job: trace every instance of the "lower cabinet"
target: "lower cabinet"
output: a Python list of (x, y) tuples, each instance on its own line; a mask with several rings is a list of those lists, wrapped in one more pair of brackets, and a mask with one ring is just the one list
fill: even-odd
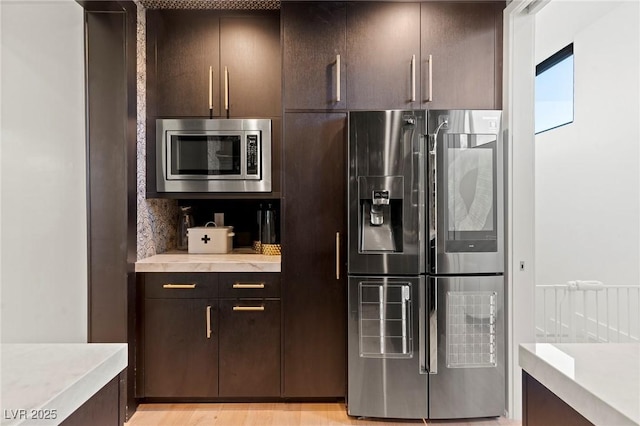
[(592, 423), (538, 381), (523, 370), (522, 373), (522, 422), (523, 426), (544, 426), (556, 424), (561, 424), (564, 426), (592, 426)]
[[(145, 350), (144, 383), (146, 397), (216, 397), (218, 393), (218, 338), (217, 327), (212, 326), (217, 323), (217, 300), (183, 299), (146, 299), (145, 304)], [(210, 333), (207, 324), (212, 324)]]
[(279, 300), (220, 300), (219, 323), (220, 334), (219, 341), (219, 396), (224, 397), (280, 397), (280, 329), (281, 313)]
[(144, 273), (139, 275), (139, 283), (143, 292), (138, 363), (137, 397), (147, 398), (214, 399), (220, 397), (280, 397), (280, 334), (279, 274), (275, 273)]
[[(124, 424), (125, 416), (125, 399), (123, 394), (125, 389), (126, 373), (125, 370), (105, 385), (59, 424), (63, 426), (109, 425), (115, 426)], [(32, 423), (38, 423), (34, 417)]]

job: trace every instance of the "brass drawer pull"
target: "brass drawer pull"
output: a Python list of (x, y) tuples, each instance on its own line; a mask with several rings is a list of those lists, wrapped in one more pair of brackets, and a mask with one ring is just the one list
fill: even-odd
[(261, 289), (265, 288), (265, 283), (241, 283), (237, 282), (233, 284), (232, 288), (237, 289)]
[(234, 306), (233, 309), (233, 311), (247, 311), (245, 312), (252, 311), (264, 311), (266, 307), (262, 306)]
[(170, 284), (165, 284), (164, 283), (163, 288), (168, 289), (192, 289), (196, 288), (196, 284), (172, 284), (168, 283)]

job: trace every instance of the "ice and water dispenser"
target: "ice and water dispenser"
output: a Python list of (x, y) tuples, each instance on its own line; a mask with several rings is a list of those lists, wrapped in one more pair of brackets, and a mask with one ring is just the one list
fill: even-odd
[(358, 177), (359, 189), (360, 231), (360, 252), (403, 252), (402, 230), (403, 196), (402, 192), (403, 184), (403, 177), (399, 176), (378, 177), (363, 176)]
[(390, 110), (386, 111), (351, 111), (349, 117), (349, 274), (420, 274), (423, 262), (419, 253), (419, 236), (422, 231), (424, 198), (421, 189), (423, 174), (423, 154), (425, 119), (425, 112), (418, 110)]

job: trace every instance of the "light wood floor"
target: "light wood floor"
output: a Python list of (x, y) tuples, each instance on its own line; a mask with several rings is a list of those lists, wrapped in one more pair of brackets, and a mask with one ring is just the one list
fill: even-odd
[(227, 426), (327, 426), (346, 425), (369, 426), (417, 426), (427, 424), (454, 426), (520, 426), (520, 422), (502, 418), (459, 421), (435, 421), (429, 420), (425, 423), (421, 420), (410, 421), (400, 420), (393, 421), (377, 419), (362, 419), (352, 418), (347, 415), (344, 403), (204, 403), (200, 404), (141, 404), (126, 426), (189, 426), (204, 425)]

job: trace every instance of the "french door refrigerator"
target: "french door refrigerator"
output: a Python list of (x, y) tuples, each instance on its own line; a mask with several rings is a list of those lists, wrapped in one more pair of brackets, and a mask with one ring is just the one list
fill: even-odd
[(390, 110), (386, 111), (353, 111), (349, 113), (348, 252), (348, 413), (353, 416), (392, 418), (429, 418), (438, 419), (501, 416), (504, 412), (505, 395), (503, 195), (502, 146), (500, 134), (501, 112), (490, 110)]

